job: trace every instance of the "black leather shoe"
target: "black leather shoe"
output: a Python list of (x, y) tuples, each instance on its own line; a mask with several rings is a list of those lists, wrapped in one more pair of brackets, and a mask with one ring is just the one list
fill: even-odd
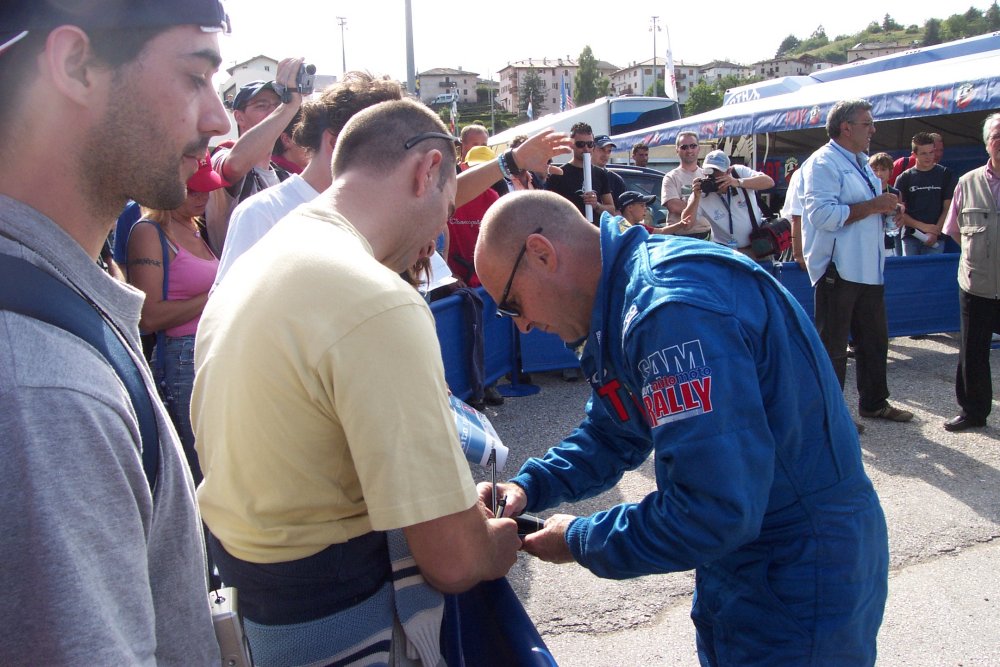
[(943, 423), (945, 430), (952, 432), (962, 431), (971, 428), (978, 428), (986, 426), (986, 421), (974, 419), (966, 415), (959, 415)]

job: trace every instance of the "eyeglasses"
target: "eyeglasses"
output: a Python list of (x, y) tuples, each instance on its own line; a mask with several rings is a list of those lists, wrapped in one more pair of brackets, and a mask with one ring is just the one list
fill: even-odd
[(440, 132), (430, 131), (418, 134), (405, 141), (403, 145), (404, 150), (409, 150), (421, 142), (430, 139), (442, 139), (451, 142), (456, 146), (462, 145), (459, 139), (450, 134)]
[(594, 141), (586, 141), (577, 140), (575, 143), (576, 148), (592, 148), (596, 145)]
[(694, 149), (699, 147), (699, 144), (695, 143), (691, 143), (693, 144), (682, 144), (678, 146), (679, 151), (680, 150), (689, 150)]
[[(521, 317), (520, 310), (509, 305), (507, 301), (514, 277), (521, 261), (527, 250), (527, 238), (516, 258), (511, 272), (501, 296), (501, 298), (497, 305), (497, 317), (507, 316), (513, 319)], [(532, 234), (538, 234), (542, 232), (544, 228), (540, 227), (532, 232)]]
[(854, 125), (871, 126), (875, 126), (875, 121), (845, 121), (849, 124)]

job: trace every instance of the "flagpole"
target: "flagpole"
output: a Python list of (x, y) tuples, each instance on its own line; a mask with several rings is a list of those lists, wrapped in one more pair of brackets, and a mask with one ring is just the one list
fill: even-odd
[(676, 101), (678, 96), (675, 77), (674, 68), (669, 30), (669, 26), (665, 26), (666, 30), (667, 46), (667, 50), (664, 75), (664, 82), (665, 94), (672, 99)]

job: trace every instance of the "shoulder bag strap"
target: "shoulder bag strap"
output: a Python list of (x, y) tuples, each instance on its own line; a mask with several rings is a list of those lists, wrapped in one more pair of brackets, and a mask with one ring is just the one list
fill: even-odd
[(141, 455), (143, 468), (152, 493), (155, 488), (159, 463), (159, 436), (152, 402), (138, 367), (110, 323), (90, 304), (70, 287), (50, 274), (21, 258), (0, 254), (0, 309), (21, 314), (52, 325), (76, 336), (92, 346), (105, 357), (125, 386), (137, 418), (141, 437)]
[(754, 231), (756, 232), (759, 228), (753, 209), (749, 196), (747, 189), (743, 188), (739, 188), (741, 191), (746, 201), (748, 209), (748, 213)]

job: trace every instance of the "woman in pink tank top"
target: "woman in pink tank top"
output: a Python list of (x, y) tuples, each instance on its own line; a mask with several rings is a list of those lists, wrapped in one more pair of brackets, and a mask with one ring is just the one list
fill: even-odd
[(190, 403), (194, 374), (194, 344), (196, 331), (220, 262), (203, 238), (204, 226), (203, 216), (210, 191), (223, 187), (223, 181), (207, 159), (199, 162), (199, 170), (187, 181), (187, 197), (177, 209), (166, 211), (143, 208), (143, 219), (136, 223), (129, 234), (126, 270), (129, 282), (145, 292), (146, 297), (141, 314), (140, 329), (158, 334), (153, 366), (160, 392), (178, 432), (196, 485), (202, 478), (196, 452), (190, 418)]

